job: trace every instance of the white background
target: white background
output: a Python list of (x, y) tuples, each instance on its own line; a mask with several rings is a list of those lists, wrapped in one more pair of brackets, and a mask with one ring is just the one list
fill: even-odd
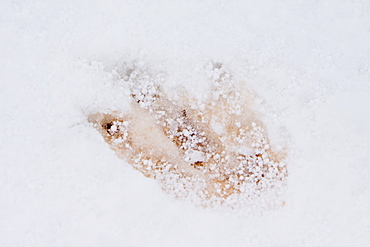
[[(0, 185), (0, 246), (252, 246), (370, 246), (370, 158), (370, 2), (366, 0), (282, 1), (112, 1), (4, 1), (0, 2)], [(128, 98), (124, 89), (111, 77), (113, 65), (123, 61), (136, 61), (138, 65), (165, 71), (167, 80), (164, 86), (168, 89), (181, 85), (195, 95), (207, 94), (207, 84), (203, 68), (210, 60), (224, 63), (237, 80), (241, 81), (261, 98), (270, 120), (266, 126), (284, 126), (286, 141), (290, 149), (286, 207), (259, 215), (242, 215), (199, 208), (187, 202), (176, 200), (164, 193), (156, 182), (146, 178), (113, 153), (98, 134), (86, 121), (86, 115), (95, 111), (128, 109)]]

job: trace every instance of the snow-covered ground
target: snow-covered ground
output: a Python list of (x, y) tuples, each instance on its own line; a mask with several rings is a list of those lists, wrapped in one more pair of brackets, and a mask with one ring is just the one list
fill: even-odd
[[(311, 1), (82, 1), (4, 1), (0, 2), (0, 146), (0, 246), (285, 246), (370, 246), (370, 239), (370, 47), (370, 4), (369, 0)], [(156, 181), (146, 178), (124, 161), (119, 159), (87, 121), (87, 114), (108, 110), (128, 111), (130, 98), (126, 89), (115, 79), (114, 66), (125, 62), (165, 73), (164, 87), (169, 92), (180, 86), (197, 98), (209, 91), (204, 68), (210, 60), (224, 64), (236, 79), (258, 95), (266, 115), (266, 126), (283, 138), (289, 147), (288, 169), (289, 175), (284, 208), (248, 215), (197, 207), (187, 201), (177, 200), (162, 191)]]

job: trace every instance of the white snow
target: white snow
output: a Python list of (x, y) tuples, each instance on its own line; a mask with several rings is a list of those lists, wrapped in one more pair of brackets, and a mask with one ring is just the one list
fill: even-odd
[[(143, 1), (71, 1), (5, 1), (0, 1), (0, 126), (0, 246), (260, 246), (370, 246), (370, 240), (370, 129), (370, 4), (368, 0), (317, 1)], [(172, 98), (182, 88), (195, 98), (200, 99), (209, 91), (206, 66), (210, 61), (226, 65), (235, 80), (244, 82), (246, 87), (257, 94), (271, 141), (289, 147), (288, 169), (289, 175), (284, 207), (257, 215), (246, 215), (196, 207), (188, 202), (174, 199), (162, 191), (156, 181), (147, 178), (116, 156), (86, 119), (88, 114), (104, 110), (129, 111), (130, 101), (127, 90), (116, 78), (122, 74), (120, 64), (133, 64), (165, 77), (164, 88)]]

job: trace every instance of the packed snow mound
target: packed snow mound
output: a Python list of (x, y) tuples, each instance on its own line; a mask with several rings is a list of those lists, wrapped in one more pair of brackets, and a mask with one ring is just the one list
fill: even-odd
[(111, 148), (122, 158), (147, 177), (156, 179), (165, 191), (179, 198), (186, 198), (199, 205), (214, 207), (220, 205), (233, 209), (247, 206), (257, 206), (261, 209), (279, 207), (285, 204), (280, 196), (288, 176), (286, 161), (287, 149), (275, 147), (269, 140), (266, 128), (254, 108), (254, 95), (237, 83), (221, 63), (210, 63), (207, 70), (211, 87), (209, 95), (203, 100), (196, 99), (184, 93), (180, 93), (176, 99), (169, 99), (161, 88), (163, 75), (154, 75), (143, 69), (127, 69), (119, 78), (129, 89), (132, 100), (132, 112), (128, 114), (116, 111), (91, 114), (88, 118), (102, 135)]

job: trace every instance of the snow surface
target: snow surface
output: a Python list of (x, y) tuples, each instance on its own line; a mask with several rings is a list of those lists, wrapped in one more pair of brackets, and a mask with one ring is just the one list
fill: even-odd
[[(0, 1), (0, 122), (2, 131), (0, 135), (0, 246), (370, 246), (370, 156), (370, 10), (370, 4), (368, 0), (314, 1), (92, 1), (5, 1)], [(129, 110), (129, 94), (115, 79), (115, 64), (134, 63), (166, 74), (165, 86), (170, 95), (180, 86), (195, 97), (202, 98), (209, 90), (205, 74), (205, 66), (210, 61), (222, 62), (241, 81), (261, 98), (261, 110), (266, 113), (266, 124), (274, 141), (283, 135), (290, 148), (288, 168), (289, 172), (285, 206), (281, 209), (265, 212), (260, 215), (241, 215), (230, 212), (199, 208), (188, 202), (174, 199), (163, 192), (155, 181), (147, 178), (117, 157), (87, 121), (87, 114), (107, 110)]]

